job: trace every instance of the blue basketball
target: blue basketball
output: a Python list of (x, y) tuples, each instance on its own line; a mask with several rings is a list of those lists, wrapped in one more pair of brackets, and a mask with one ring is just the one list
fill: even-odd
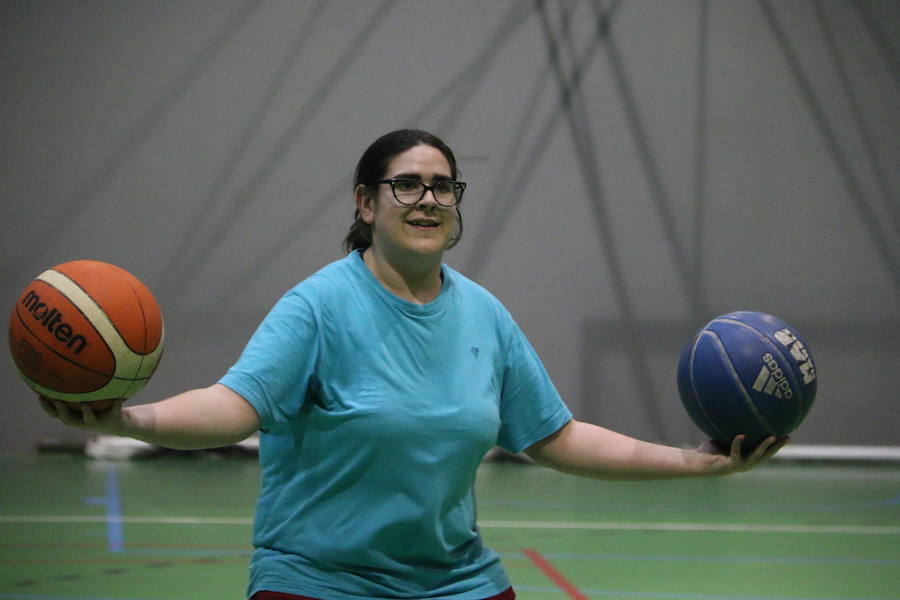
[(743, 449), (751, 448), (770, 436), (780, 438), (788, 435), (798, 427), (813, 404), (818, 384), (811, 349), (796, 330), (777, 317), (759, 312), (740, 311), (725, 314), (715, 318), (700, 330), (684, 348), (679, 361), (677, 379), (679, 392), (686, 411), (699, 428), (717, 442), (729, 444), (737, 434), (746, 434)]

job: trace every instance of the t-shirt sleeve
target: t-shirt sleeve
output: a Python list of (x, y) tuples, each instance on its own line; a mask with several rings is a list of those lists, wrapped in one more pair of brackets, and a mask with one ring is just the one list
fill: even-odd
[(317, 320), (312, 304), (298, 290), (292, 290), (280, 299), (261, 323), (245, 347), (240, 357), (219, 382), (232, 389), (246, 399), (254, 408), (260, 417), (261, 429), (266, 430), (273, 425), (290, 421), (298, 414), (312, 384), (319, 351)]
[(518, 453), (559, 430), (572, 418), (572, 414), (559, 395), (539, 357), (518, 326), (511, 324), (511, 337), (507, 351), (507, 362), (504, 371), (500, 403), (500, 429), (497, 444), (511, 453)]

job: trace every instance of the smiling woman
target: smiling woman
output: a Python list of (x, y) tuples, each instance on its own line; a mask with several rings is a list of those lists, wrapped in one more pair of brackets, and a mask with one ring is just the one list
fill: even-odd
[(310, 598), (337, 600), (440, 598), (446, 600), (514, 600), (515, 596), (498, 554), (484, 545), (477, 524), (473, 486), (482, 459), (495, 444), (512, 453), (525, 452), (539, 464), (587, 477), (633, 479), (725, 474), (750, 468), (779, 448), (770, 438), (744, 458), (739, 437), (724, 454), (710, 445), (692, 451), (648, 443), (573, 419), (532, 346), (503, 305), (484, 288), (441, 262), (445, 251), (459, 241), (462, 229), (459, 208), (463, 191), (452, 150), (430, 133), (404, 129), (379, 138), (364, 154), (357, 168), (354, 192), (356, 219), (345, 241), (348, 254), (298, 283), (278, 301), (256, 330), (236, 364), (216, 384), (153, 403), (114, 407), (98, 414), (88, 407), (78, 413), (55, 401), (44, 401), (46, 411), (70, 425), (177, 448), (205, 448), (230, 444), (260, 430), (261, 489), (254, 526), (254, 547), (248, 594), (255, 600)]
[[(444, 251), (450, 246), (458, 229), (458, 202), (452, 184), (452, 170), (446, 155), (432, 145), (418, 144), (395, 156), (388, 165), (385, 173), (386, 179), (375, 183), (358, 185), (355, 193), (357, 212), (361, 221), (371, 228), (371, 245), (363, 251), (363, 260), (382, 284), (400, 297), (415, 303), (425, 304), (437, 297), (441, 287), (441, 263)], [(457, 205), (455, 213), (449, 209)], [(438, 202), (439, 195), (445, 202)]]
[[(454, 153), (441, 139), (426, 131), (414, 129), (403, 129), (385, 134), (372, 143), (360, 158), (355, 171), (354, 186), (356, 193), (360, 193), (360, 186), (371, 189), (387, 181), (387, 174), (390, 164), (397, 156), (418, 145), (423, 145), (440, 151), (446, 161), (449, 172), (447, 179), (456, 180), (459, 174)], [(372, 243), (371, 224), (364, 221), (357, 207), (353, 223), (344, 241), (344, 249), (348, 252), (369, 247)], [(441, 202), (446, 206), (456, 205), (457, 230), (446, 249), (450, 249), (460, 241), (463, 231), (462, 219), (458, 204), (461, 200), (466, 184), (462, 184), (455, 202), (451, 205)], [(397, 200), (407, 204), (408, 202), (396, 194), (397, 186), (392, 185)]]

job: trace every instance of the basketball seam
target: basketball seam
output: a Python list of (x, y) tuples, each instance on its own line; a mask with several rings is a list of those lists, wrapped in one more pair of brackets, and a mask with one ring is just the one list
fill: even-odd
[(741, 380), (731, 361), (732, 359), (720, 338), (715, 332), (710, 331), (713, 335), (714, 341), (718, 350), (724, 359), (725, 367), (736, 383), (742, 397), (749, 408), (751, 413), (770, 435), (775, 435), (772, 428), (759, 412), (743, 385)]
[[(146, 348), (148, 340), (147, 329), (147, 314), (140, 296), (137, 292), (134, 284), (129, 277), (124, 277), (125, 272), (121, 269), (113, 265), (113, 269), (124, 279), (128, 287), (132, 292), (136, 300), (136, 303), (139, 308), (143, 325), (143, 347)], [(150, 352), (144, 353), (136, 351), (122, 333), (116, 328), (120, 336), (128, 348), (137, 355), (144, 357), (152, 354), (156, 350), (155, 346)], [(115, 323), (112, 324), (115, 328)], [(158, 342), (157, 347), (160, 346)], [(143, 363), (143, 358), (141, 362)]]
[[(697, 405), (705, 417), (707, 422), (719, 435), (723, 439), (728, 438), (725, 434), (717, 425), (710, 416), (703, 404), (701, 396), (696, 388), (694, 373), (694, 360), (697, 348), (697, 343), (700, 337), (699, 335), (696, 341), (692, 345), (689, 361), (688, 370), (690, 377), (691, 388), (694, 394), (694, 398)], [(703, 331), (700, 335), (707, 332)]]
[[(99, 301), (87, 290), (76, 281), (61, 271), (51, 269), (52, 272), (62, 276), (84, 293), (100, 310), (101, 313), (105, 316), (109, 324), (115, 331), (115, 332), (121, 340), (126, 348), (136, 355), (140, 355), (140, 353), (136, 352), (131, 346), (112, 318), (111, 319), (102, 306)], [(129, 287), (133, 290), (132, 282), (127, 282)], [(93, 323), (87, 315), (85, 315), (89, 322)], [(46, 282), (44, 279), (40, 279), (51, 285), (50, 282)], [(121, 275), (116, 268), (117, 274)], [(143, 316), (143, 309), (142, 311), (142, 318)], [(146, 321), (144, 321), (144, 322), (146, 326)]]
[[(97, 391), (107, 385), (114, 375), (93, 369), (74, 361), (50, 346), (43, 340), (32, 330), (19, 312), (19, 306), (17, 303), (15, 314), (21, 324), (30, 335), (34, 341), (38, 342), (50, 352), (65, 361), (86, 371), (109, 378), (109, 380), (105, 382), (98, 387), (82, 393), (89, 393)], [(49, 389), (33, 380), (20, 371), (21, 375), (27, 380), (43, 388)], [(116, 359), (115, 355), (110, 348), (110, 353), (113, 357), (114, 365)], [(61, 392), (66, 393), (78, 394), (83, 392)], [(86, 321), (90, 321), (85, 314)], [(72, 306), (77, 309), (74, 303)], [(116, 371), (114, 367), (113, 373)]]
[[(104, 325), (109, 325), (126, 350), (133, 352), (118, 329), (113, 321), (93, 296), (73, 279), (61, 271), (50, 269), (37, 278), (56, 289), (68, 298), (68, 294), (65, 290), (61, 289), (51, 281), (45, 279), (46, 276), (63, 278), (66, 282), (72, 284), (86, 296), (98, 309), (104, 320)], [(113, 349), (109, 340), (107, 340), (100, 329), (100, 323), (95, 323), (93, 319), (82, 311), (73, 301), (72, 305), (76, 307), (92, 326), (97, 330), (101, 337), (110, 349)], [(112, 355), (116, 356), (114, 350)], [(118, 371), (118, 360), (117, 362), (117, 369)]]
[[(52, 281), (46, 279), (45, 277), (52, 273), (51, 277), (56, 276), (61, 276), (69, 283), (75, 286), (82, 292), (99, 308), (97, 301), (81, 286), (77, 282), (67, 275), (54, 269), (49, 269), (37, 277), (36, 279), (44, 283), (55, 290), (68, 299), (68, 294)], [(79, 305), (69, 299), (69, 304), (79, 312), (98, 334), (99, 338), (110, 352), (113, 360), (113, 371), (111, 377), (118, 371), (119, 365), (118, 357), (109, 342), (102, 333), (89, 315), (85, 313)], [(115, 325), (107, 318), (115, 330)], [(116, 332), (121, 339), (121, 335), (116, 329)], [(105, 311), (101, 310), (105, 316)]]
[[(766, 332), (760, 330), (749, 323), (735, 317), (727, 317), (722, 320), (729, 320), (753, 331), (760, 335), (764, 344), (777, 354), (785, 364), (792, 365), (791, 361), (781, 350), (777, 345), (773, 343)], [(802, 422), (804, 414), (803, 408), (805, 399), (805, 394), (803, 389), (797, 380), (793, 367), (786, 370), (789, 372), (794, 384), (791, 388), (796, 390), (798, 397), (795, 402), (795, 411), (796, 417), (791, 428), (792, 432)]]
[[(62, 392), (35, 382), (24, 375), (21, 376), (25, 379), (27, 385), (34, 391), (46, 397), (64, 401), (85, 402), (90, 402), (99, 400), (122, 399), (128, 399), (123, 393), (119, 393), (119, 389), (125, 381), (125, 391), (130, 390), (133, 386), (132, 384), (139, 381), (143, 382), (141, 387), (146, 384), (147, 378), (140, 379), (112, 378), (102, 387), (91, 391), (83, 392)], [(116, 393), (112, 392), (116, 389)]]
[[(122, 338), (126, 346), (139, 357), (136, 373), (139, 374), (143, 372), (145, 361), (152, 356), (154, 357), (153, 367), (150, 373), (146, 377), (130, 379), (133, 382), (141, 382), (134, 392), (130, 392), (132, 385), (129, 385), (126, 389), (124, 395), (128, 397), (143, 387), (155, 371), (159, 363), (161, 351), (164, 341), (164, 325), (161, 325), (160, 339), (158, 341), (156, 346), (148, 353), (140, 353), (135, 350), (122, 335)], [(133, 283), (128, 277), (123, 277), (134, 295), (136, 302), (141, 314), (141, 319), (144, 326), (143, 347), (146, 349), (149, 340), (147, 322), (147, 314), (145, 310), (144, 304)], [(122, 276), (124, 271), (117, 267), (113, 266), (114, 270)]]

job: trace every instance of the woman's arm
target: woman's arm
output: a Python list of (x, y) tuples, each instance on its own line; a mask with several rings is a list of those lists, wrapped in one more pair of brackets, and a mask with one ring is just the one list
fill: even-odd
[(788, 440), (766, 439), (746, 457), (741, 454), (742, 435), (735, 438), (728, 454), (720, 452), (713, 443), (707, 443), (697, 449), (687, 450), (641, 441), (592, 424), (572, 420), (552, 435), (534, 444), (524, 451), (537, 463), (567, 473), (591, 478), (632, 480), (715, 475), (721, 475), (748, 470), (775, 454)]
[(260, 423), (256, 411), (243, 397), (224, 385), (215, 384), (209, 387), (189, 391), (155, 403), (123, 407), (121, 401), (105, 412), (95, 413), (89, 406), (77, 407), (50, 399), (40, 398), (44, 410), (67, 425), (95, 432), (138, 439), (155, 445), (177, 449), (203, 449), (227, 445), (243, 440), (258, 430)]

